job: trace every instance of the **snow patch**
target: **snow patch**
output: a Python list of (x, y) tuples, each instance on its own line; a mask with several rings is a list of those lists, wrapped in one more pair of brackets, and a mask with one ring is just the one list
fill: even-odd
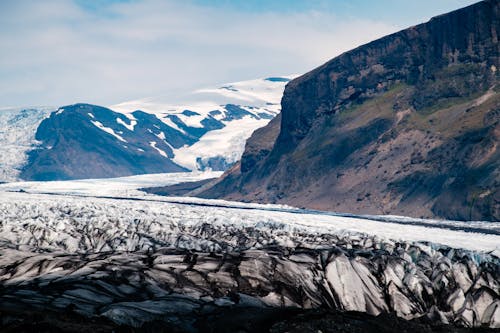
[(166, 140), (166, 136), (165, 136), (164, 132), (160, 132), (159, 134), (155, 134), (158, 138), (162, 140)]
[(168, 117), (162, 117), (161, 120), (164, 123), (168, 126), (184, 134), (187, 134), (184, 130), (179, 127)]
[(166, 152), (157, 147), (156, 146), (157, 143), (155, 141), (151, 141), (150, 144), (150, 146), (156, 150), (159, 154), (167, 158), (168, 158), (168, 155), (165, 153)]
[(109, 134), (110, 134), (119, 140), (123, 142), (127, 142), (125, 139), (116, 133), (115, 133), (113, 129), (106, 127), (101, 123), (98, 121), (91, 121), (92, 125), (93, 124), (100, 129)]
[(130, 131), (133, 131), (135, 126), (137, 123), (137, 121), (135, 120), (130, 120), (130, 124), (126, 124), (122, 119), (118, 118), (116, 118), (117, 123), (125, 127)]

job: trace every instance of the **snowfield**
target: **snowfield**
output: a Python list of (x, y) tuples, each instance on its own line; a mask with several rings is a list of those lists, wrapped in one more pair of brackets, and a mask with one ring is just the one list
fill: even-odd
[(500, 223), (421, 220), (394, 216), (355, 216), (303, 210), (285, 206), (251, 204), (193, 198), (163, 197), (141, 193), (137, 188), (149, 185), (168, 185), (179, 181), (196, 180), (213, 177), (213, 173), (183, 174), (149, 175), (103, 180), (13, 183), (0, 185), (0, 280), (3, 289), (0, 293), (0, 311), (48, 310), (57, 312), (69, 307), (83, 317), (104, 318), (117, 324), (138, 327), (156, 319), (192, 332), (200, 311), (214, 315), (232, 308), (241, 310), (292, 307), (306, 309), (323, 307), (364, 312), (374, 315), (390, 311), (407, 320), (424, 316), (436, 321), (461, 325), (500, 327)]
[(193, 145), (188, 145), (174, 150), (174, 162), (191, 170), (204, 170), (208, 168), (210, 159), (219, 158), (227, 164), (235, 163), (241, 156), (244, 150), (245, 142), (256, 129), (264, 126), (281, 111), (281, 100), (286, 83), (298, 75), (291, 75), (281, 77), (258, 79), (224, 84), (216, 88), (209, 88), (199, 89), (189, 93), (175, 96), (176, 104), (172, 104), (171, 97), (167, 98), (160, 96), (130, 101), (110, 106), (112, 110), (122, 113), (130, 117), (133, 111), (141, 110), (156, 116), (167, 125), (180, 131), (185, 132), (169, 117), (174, 116), (187, 126), (194, 128), (204, 128), (203, 121), (209, 118), (220, 121), (225, 127), (210, 131), (205, 134)]

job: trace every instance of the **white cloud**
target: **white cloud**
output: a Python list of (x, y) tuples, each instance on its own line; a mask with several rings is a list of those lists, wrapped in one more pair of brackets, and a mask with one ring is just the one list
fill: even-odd
[(306, 72), (344, 51), (397, 30), (395, 26), (386, 23), (338, 16), (331, 12), (310, 11), (301, 13), (247, 13), (196, 6), (175, 1), (142, 1), (112, 4), (104, 14), (85, 10), (68, 0), (12, 2), (0, 5), (0, 99), (2, 106), (44, 104), (59, 105), (77, 102), (109, 104), (152, 95), (166, 94), (211, 84), (266, 76)]

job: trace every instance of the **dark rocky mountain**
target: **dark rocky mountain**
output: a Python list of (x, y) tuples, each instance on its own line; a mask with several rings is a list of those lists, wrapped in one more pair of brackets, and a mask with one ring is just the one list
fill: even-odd
[(123, 114), (114, 112), (107, 108), (86, 104), (77, 104), (66, 106), (53, 113), (41, 123), (37, 130), (35, 138), (43, 143), (39, 148), (30, 152), (28, 164), (24, 168), (21, 174), (21, 179), (36, 180), (74, 179), (85, 178), (99, 178), (149, 173), (174, 172), (188, 171), (171, 161), (173, 154), (172, 148), (177, 148), (189, 143), (195, 142), (197, 138), (189, 133), (178, 131), (166, 125), (153, 115), (138, 111), (133, 113), (135, 120), (130, 120)]
[(500, 64), (500, 46), (498, 42), (500, 31), (500, 1), (486, 0), (465, 8), (434, 18), (427, 22), (390, 35), (345, 53), (289, 83), (283, 96), (281, 118), (274, 119), (267, 127), (257, 130), (248, 141), (242, 159), (208, 190), (198, 191), (197, 195), (248, 201), (284, 203), (311, 208), (359, 213), (396, 214), (419, 217), (438, 217), (463, 220), (500, 220), (500, 88), (498, 84)]

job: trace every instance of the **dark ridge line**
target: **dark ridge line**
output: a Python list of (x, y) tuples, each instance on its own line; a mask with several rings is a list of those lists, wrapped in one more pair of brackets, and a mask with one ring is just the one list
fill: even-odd
[(284, 208), (277, 208), (261, 207), (263, 208), (247, 207), (227, 206), (219, 204), (199, 203), (178, 202), (170, 200), (156, 200), (130, 197), (130, 198), (110, 196), (96, 196), (76, 194), (65, 194), (45, 192), (8, 191), (6, 192), (30, 194), (37, 194), (83, 198), (92, 198), (105, 199), (124, 200), (165, 203), (190, 206), (233, 209), (252, 210), (258, 210), (274, 212), (282, 212), (296, 214), (307, 215), (311, 214), (316, 215), (352, 218), (376, 221), (379, 222), (403, 225), (411, 225), (429, 228), (444, 229), (455, 231), (461, 231), (469, 233), (477, 233), (493, 235), (500, 235), (500, 230), (488, 229), (477, 227), (464, 227), (448, 225), (430, 224), (422, 222), (414, 221), (403, 222), (385, 219), (381, 217), (365, 215), (358, 215), (347, 213), (341, 213), (299, 208), (292, 209)]

